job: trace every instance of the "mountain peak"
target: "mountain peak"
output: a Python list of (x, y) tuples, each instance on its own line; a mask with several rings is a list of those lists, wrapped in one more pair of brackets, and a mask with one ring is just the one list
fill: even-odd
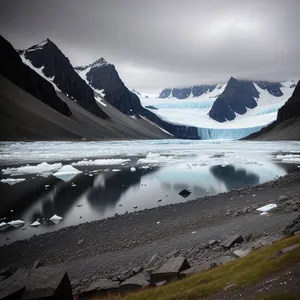
[(101, 57), (99, 59), (94, 62), (94, 63), (90, 66), (95, 67), (105, 64), (109, 64), (108, 63), (105, 58)]

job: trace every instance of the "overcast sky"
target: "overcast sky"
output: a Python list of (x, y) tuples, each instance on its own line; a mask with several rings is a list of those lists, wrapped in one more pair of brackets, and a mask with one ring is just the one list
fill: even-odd
[(166, 87), (176, 87), (189, 86), (194, 84), (221, 83), (227, 81), (232, 76), (242, 79), (260, 79), (275, 80), (296, 79), (300, 77), (300, 0), (142, 0), (0, 0), (0, 32), (17, 48), (27, 48), (49, 37), (64, 52), (74, 66), (91, 63), (102, 56), (115, 65), (121, 77), (127, 86), (147, 93), (157, 92)]

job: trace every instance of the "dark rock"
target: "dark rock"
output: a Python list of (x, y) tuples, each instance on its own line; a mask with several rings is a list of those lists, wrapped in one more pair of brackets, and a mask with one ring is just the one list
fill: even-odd
[(24, 65), (19, 55), (8, 41), (6, 41), (0, 34), (0, 74), (1, 74), (8, 79), (18, 86), (38, 99), (42, 102), (51, 107), (62, 114), (69, 116), (72, 114), (67, 104), (60, 99), (57, 95), (52, 85), (29, 67)]
[(170, 280), (178, 277), (178, 274), (183, 271), (191, 267), (185, 257), (180, 256), (178, 257), (169, 259), (167, 262), (158, 269), (151, 274), (151, 282), (158, 282), (166, 280)]
[(13, 299), (17, 299), (22, 293), (22, 300), (37, 299), (60, 299), (73, 300), (72, 288), (67, 273), (63, 271), (47, 268), (38, 268), (40, 269), (35, 269), (29, 272), (27, 271), (21, 271), (17, 272), (2, 282), (0, 284), (0, 299), (4, 299), (3, 295), (7, 295), (16, 294)]
[(242, 236), (238, 234), (232, 236), (227, 238), (226, 240), (222, 242), (221, 246), (223, 246), (225, 248), (229, 248), (233, 246), (235, 244), (240, 244), (244, 242), (244, 240)]
[(174, 249), (170, 251), (166, 256), (167, 258), (171, 258), (180, 252), (178, 249)]
[(211, 109), (208, 114), (213, 119), (219, 122), (223, 122), (228, 121), (235, 119), (236, 115), (235, 113), (242, 115), (246, 113), (248, 109), (254, 109), (257, 105), (255, 98), (259, 98), (259, 94), (254, 85), (252, 81), (242, 81), (231, 77), (227, 84), (225, 89), (218, 97), (215, 101)]
[(161, 92), (158, 98), (167, 98), (172, 95), (172, 97), (174, 97), (178, 99), (185, 99), (189, 97), (191, 95), (194, 97), (198, 97), (205, 93), (209, 91), (209, 92), (213, 91), (216, 87), (216, 85), (198, 85), (186, 88), (181, 88), (165, 89)]
[(210, 240), (208, 243), (209, 247), (210, 246), (217, 244), (217, 241), (215, 240)]
[(137, 274), (141, 272), (143, 269), (143, 268), (139, 266), (140, 267), (136, 267), (132, 268), (133, 274)]
[(144, 273), (140, 273), (135, 275), (134, 276), (129, 278), (122, 283), (121, 282), (120, 288), (123, 290), (135, 290), (147, 287), (150, 285), (149, 276), (145, 276), (147, 275)]
[(35, 269), (41, 266), (42, 264), (41, 260), (39, 259), (37, 260), (33, 263), (33, 268)]
[(156, 286), (159, 287), (164, 285), (168, 282), (166, 281), (163, 281), (155, 283)]
[(191, 193), (191, 192), (185, 189), (183, 189), (180, 193), (179, 191), (179, 195), (185, 198), (187, 198)]
[(198, 273), (206, 271), (214, 267), (215, 265), (211, 263), (207, 262), (199, 265), (194, 266), (181, 272), (180, 273), (179, 277), (185, 277), (195, 273)]
[(83, 296), (89, 294), (93, 294), (95, 293), (103, 295), (103, 294), (107, 294), (112, 292), (116, 292), (119, 288), (120, 286), (118, 281), (114, 281), (106, 279), (101, 279), (91, 283), (87, 288), (82, 290), (80, 295)]
[(246, 242), (250, 242), (252, 238), (252, 234), (248, 234), (250, 235), (246, 235), (244, 238)]
[(157, 265), (157, 264), (160, 259), (160, 257), (156, 254), (154, 255), (153, 255), (146, 265), (145, 268), (146, 270), (150, 271), (154, 270)]
[(26, 59), (30, 60), (33, 66), (37, 68), (43, 67), (43, 73), (48, 77), (54, 77), (53, 81), (61, 91), (68, 95), (71, 99), (75, 99), (78, 104), (93, 114), (103, 119), (109, 118), (106, 113), (102, 110), (96, 102), (92, 88), (84, 81), (74, 69), (69, 60), (51, 40), (47, 39), (42, 45), (35, 45), (26, 50), (22, 53)]
[(225, 291), (230, 290), (228, 289), (232, 289), (232, 288), (237, 286), (238, 285), (234, 283), (232, 284), (231, 284), (225, 287), (224, 290)]

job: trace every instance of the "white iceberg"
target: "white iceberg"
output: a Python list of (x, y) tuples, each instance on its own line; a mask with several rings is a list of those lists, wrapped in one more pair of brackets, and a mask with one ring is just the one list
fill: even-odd
[(36, 221), (31, 224), (29, 225), (32, 227), (38, 227), (40, 224), (40, 222)]
[(1, 222), (0, 224), (0, 228), (2, 228), (7, 226), (9, 225), (5, 222)]
[(7, 224), (14, 227), (19, 227), (25, 224), (25, 222), (21, 220), (14, 220), (7, 223)]
[(125, 163), (131, 160), (129, 159), (97, 159), (95, 160), (84, 160), (72, 163), (72, 166), (85, 166), (102, 165), (117, 165)]
[(265, 213), (277, 207), (277, 204), (269, 204), (264, 206), (263, 206), (259, 208), (257, 208), (257, 212), (258, 211)]
[(71, 180), (78, 174), (83, 172), (79, 170), (70, 165), (66, 165), (62, 167), (55, 173), (52, 175), (66, 182)]
[(63, 164), (59, 163), (49, 164), (45, 162), (43, 162), (37, 165), (31, 165), (23, 166), (15, 168), (10, 168), (2, 169), (2, 173), (6, 175), (16, 176), (17, 175), (36, 174), (51, 174), (56, 171), (63, 166), (61, 165)]
[(51, 221), (56, 224), (58, 224), (63, 218), (55, 214), (50, 218), (50, 222)]
[(131, 172), (135, 172), (136, 170), (136, 168), (132, 167), (130, 169)]
[(10, 185), (13, 185), (23, 181), (25, 181), (25, 179), (23, 178), (7, 178), (5, 179), (1, 179), (2, 184), (3, 183), (6, 183)]

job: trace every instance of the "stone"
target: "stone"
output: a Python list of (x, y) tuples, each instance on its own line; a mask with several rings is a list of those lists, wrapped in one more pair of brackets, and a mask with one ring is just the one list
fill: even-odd
[(222, 242), (221, 246), (225, 248), (229, 248), (233, 246), (235, 244), (240, 244), (244, 242), (244, 240), (242, 236), (238, 234), (231, 236), (226, 239), (226, 240)]
[(80, 239), (80, 241), (79, 239), (77, 244), (80, 245), (84, 242), (84, 239)]
[(281, 194), (278, 198), (278, 201), (281, 201), (279, 202), (284, 201), (288, 199), (288, 196), (282, 195)]
[(190, 268), (190, 266), (188, 262), (185, 257), (181, 256), (177, 256), (179, 257), (169, 259), (169, 260), (158, 269), (151, 274), (151, 282), (158, 282), (166, 280), (168, 281), (175, 278), (178, 278), (178, 274), (183, 271)]
[(165, 285), (167, 282), (168, 281), (160, 281), (162, 282), (157, 282), (156, 285), (158, 287)]
[(215, 240), (210, 240), (208, 243), (209, 246), (211, 246), (217, 243), (217, 241)]
[(174, 249), (172, 250), (168, 253), (166, 257), (168, 258), (172, 258), (173, 257), (180, 252), (178, 249)]
[(183, 198), (187, 198), (191, 193), (191, 192), (185, 189), (183, 189), (180, 193), (179, 191), (179, 195), (183, 197)]
[(33, 268), (35, 269), (41, 266), (42, 264), (40, 259), (36, 260), (33, 264)]
[(154, 255), (153, 255), (146, 265), (145, 268), (146, 270), (150, 272), (154, 270), (156, 268), (157, 264), (160, 259), (160, 257), (156, 254)]
[(82, 290), (81, 295), (80, 293), (81, 296), (94, 293), (101, 294), (103, 295), (108, 293), (115, 292), (119, 289), (120, 285), (118, 281), (114, 281), (107, 279), (99, 279), (99, 280), (92, 282), (86, 289)]
[(19, 271), (0, 283), (0, 299), (5, 299), (4, 295), (10, 295), (11, 299), (17, 299), (22, 296), (22, 300), (37, 299), (54, 299), (60, 299), (73, 300), (72, 288), (67, 273), (62, 270), (49, 268), (39, 268), (29, 271)]
[(236, 258), (232, 256), (221, 256), (223, 257), (219, 257), (215, 259), (210, 262), (212, 266), (212, 267), (222, 265), (235, 260)]
[(236, 258), (241, 258), (246, 256), (250, 254), (251, 250), (252, 249), (244, 249), (246, 250), (239, 249), (241, 250), (236, 250), (233, 252), (234, 256), (238, 257)]
[(300, 230), (295, 232), (292, 234), (296, 235), (300, 234)]
[(246, 235), (244, 238), (244, 239), (246, 242), (250, 242), (252, 238), (252, 234), (248, 234), (250, 235)]
[(188, 276), (192, 274), (203, 272), (208, 270), (215, 266), (208, 262), (202, 264), (194, 266), (181, 272), (180, 271), (179, 277), (184, 277)]
[(145, 276), (147, 275), (144, 273), (140, 273), (135, 275), (134, 276), (129, 278), (122, 283), (121, 282), (120, 288), (123, 290), (135, 290), (144, 288), (150, 286), (149, 276)]
[(224, 288), (224, 291), (226, 291), (238, 285), (234, 283), (232, 284), (230, 284)]
[(283, 254), (291, 252), (296, 249), (300, 247), (300, 244), (296, 244), (282, 249), (280, 250), (284, 253)]
[(138, 267), (136, 267), (132, 268), (133, 273), (136, 274), (140, 273), (141, 272), (143, 268), (140, 266)]

